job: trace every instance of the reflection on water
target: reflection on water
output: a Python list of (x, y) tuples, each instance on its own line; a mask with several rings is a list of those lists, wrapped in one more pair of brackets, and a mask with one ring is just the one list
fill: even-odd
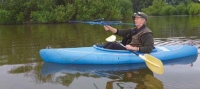
[[(73, 83), (73, 81), (82, 77), (93, 78), (104, 78), (102, 77), (109, 79), (106, 84), (106, 89), (116, 89), (113, 87), (124, 88), (136, 88), (141, 89), (145, 88), (156, 89), (164, 89), (162, 81), (154, 77), (154, 75), (152, 71), (148, 69), (145, 63), (135, 64), (115, 65), (81, 65), (75, 64), (77, 65), (71, 64), (64, 64), (48, 63), (44, 63), (42, 67), (41, 74), (44, 76), (48, 76), (50, 75), (56, 77), (56, 82), (58, 82), (65, 86), (75, 85)], [(166, 61), (162, 61), (165, 66), (170, 65), (185, 65), (189, 64), (190, 65), (197, 60), (197, 55), (195, 55), (193, 56)], [(57, 74), (63, 74), (60, 76), (54, 76)], [(131, 87), (130, 85), (131, 82)]]
[[(93, 78), (97, 78), (102, 79), (100, 78), (105, 78), (109, 79), (106, 84), (106, 88), (102, 88), (105, 89), (117, 89), (113, 87), (117, 87), (125, 88), (130, 87), (136, 87), (140, 88), (143, 87), (149, 87), (148, 85), (156, 87), (158, 85), (154, 83), (152, 84), (151, 82), (155, 80), (158, 81), (159, 81), (159, 80), (154, 77), (153, 76), (153, 72), (147, 68), (146, 69), (145, 64), (127, 65), (68, 65), (49, 63), (44, 63), (41, 72), (43, 76), (51, 75), (55, 75), (61, 73), (63, 75), (56, 77), (56, 80), (60, 80), (58, 82), (65, 86), (67, 86), (74, 87), (69, 85), (75, 85), (72, 83), (78, 79), (82, 80), (81, 79), (81, 77)], [(161, 84), (159, 88), (157, 89), (163, 89), (162, 82), (161, 82), (157, 84)], [(137, 86), (128, 86), (129, 84), (127, 83), (131, 83)]]

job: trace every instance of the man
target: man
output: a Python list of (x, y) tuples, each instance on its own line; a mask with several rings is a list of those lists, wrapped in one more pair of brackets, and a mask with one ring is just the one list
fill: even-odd
[(110, 31), (115, 34), (123, 37), (122, 44), (125, 45), (125, 48), (116, 43), (109, 43), (104, 46), (104, 48), (113, 49), (123, 50), (125, 49), (129, 50), (142, 52), (145, 53), (149, 53), (153, 50), (154, 46), (153, 34), (151, 30), (146, 26), (147, 16), (146, 14), (142, 12), (137, 12), (139, 13), (134, 13), (134, 15), (132, 17), (133, 21), (134, 19), (135, 24), (135, 28), (132, 28), (123, 30), (119, 30), (110, 26), (106, 25), (105, 24), (104, 28), (106, 31)]

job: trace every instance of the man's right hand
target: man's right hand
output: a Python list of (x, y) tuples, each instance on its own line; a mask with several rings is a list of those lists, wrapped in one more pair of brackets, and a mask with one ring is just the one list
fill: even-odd
[(108, 25), (104, 25), (104, 29), (107, 31), (111, 31), (112, 33), (116, 33), (117, 31), (117, 29), (112, 27)]

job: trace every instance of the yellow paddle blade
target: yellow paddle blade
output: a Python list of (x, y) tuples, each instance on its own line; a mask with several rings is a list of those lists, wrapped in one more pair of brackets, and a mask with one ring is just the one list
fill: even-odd
[(164, 67), (162, 62), (160, 62), (162, 61), (158, 59), (153, 56), (148, 54), (144, 54), (145, 62), (149, 69), (158, 74), (163, 74), (164, 72)]
[(112, 35), (106, 38), (107, 43), (108, 42), (112, 42), (116, 41), (116, 36), (114, 35)]

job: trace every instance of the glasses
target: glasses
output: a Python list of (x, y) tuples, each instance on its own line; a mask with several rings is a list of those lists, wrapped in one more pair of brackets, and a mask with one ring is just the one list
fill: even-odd
[(132, 19), (135, 19), (135, 16), (139, 16), (140, 17), (145, 18), (142, 14), (144, 13), (140, 12), (136, 12), (138, 13), (134, 13), (134, 16), (133, 14)]
[(139, 15), (143, 13), (141, 12), (136, 12), (138, 13), (134, 13), (134, 15)]

